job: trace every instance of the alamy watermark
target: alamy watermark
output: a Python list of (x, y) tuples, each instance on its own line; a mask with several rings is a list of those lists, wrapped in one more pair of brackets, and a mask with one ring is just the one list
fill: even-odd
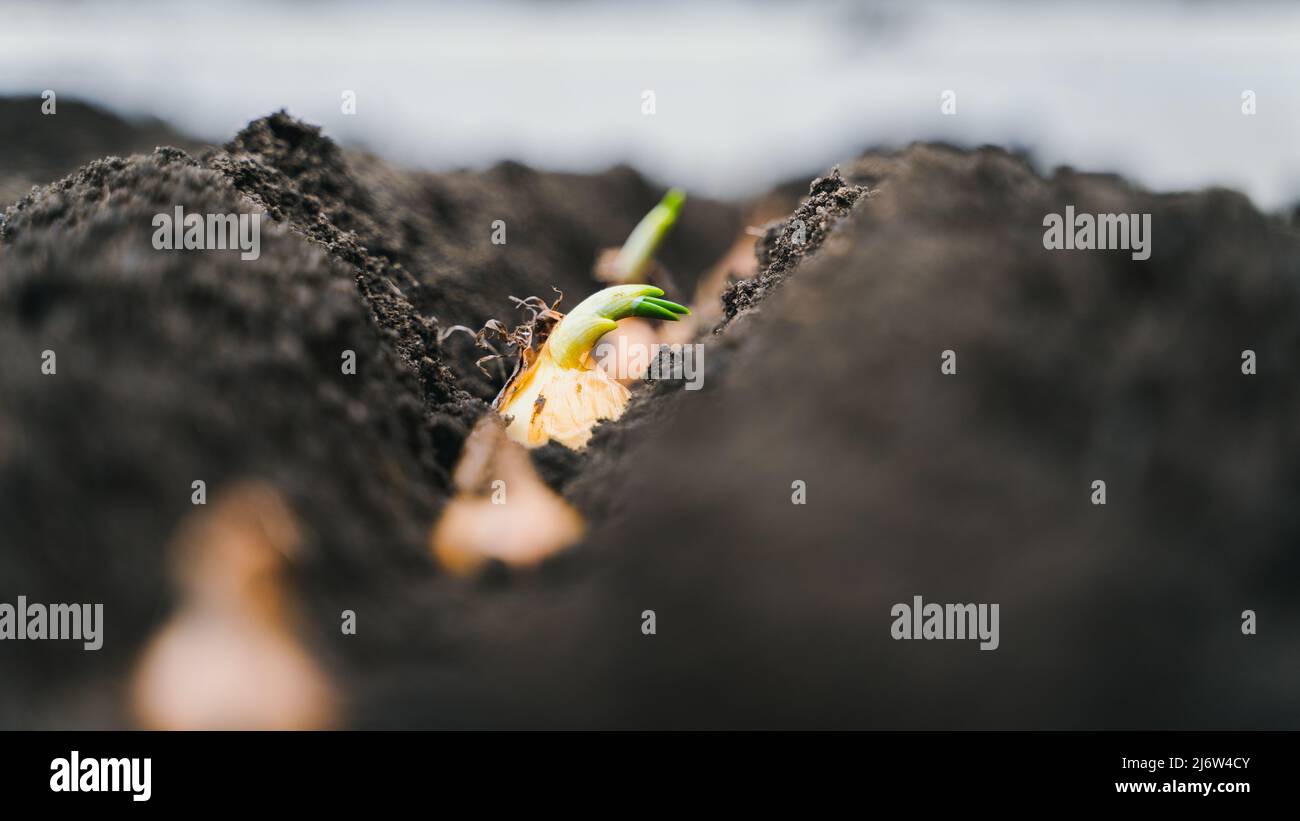
[(922, 596), (916, 595), (910, 605), (906, 603), (895, 604), (890, 611), (894, 620), (891, 626), (891, 637), (896, 640), (980, 640), (980, 650), (996, 650), (1000, 644), (999, 623), (999, 605), (982, 603), (953, 604), (923, 603)]
[(1043, 247), (1050, 250), (1131, 250), (1133, 260), (1148, 260), (1151, 254), (1151, 213), (1101, 214), (1075, 213), (1074, 205), (1068, 205), (1063, 216), (1055, 213), (1046, 214), (1042, 224), (1046, 229), (1043, 236)]
[(193, 213), (185, 214), (182, 206), (177, 205), (173, 214), (164, 212), (154, 215), (151, 225), (156, 229), (152, 239), (153, 247), (158, 250), (214, 250), (239, 249), (241, 260), (257, 260), (260, 255), (260, 213), (211, 213), (207, 214)]
[(643, 343), (631, 341), (625, 336), (618, 336), (616, 341), (605, 341), (597, 345), (592, 352), (596, 361), (609, 375), (619, 379), (638, 379), (685, 381), (685, 390), (700, 390), (704, 375), (704, 345), (700, 343), (691, 344)]
[(0, 640), (81, 640), (85, 650), (95, 651), (102, 648), (103, 604), (53, 604), (29, 603), (26, 596), (18, 595), (16, 605), (6, 602), (0, 603)]

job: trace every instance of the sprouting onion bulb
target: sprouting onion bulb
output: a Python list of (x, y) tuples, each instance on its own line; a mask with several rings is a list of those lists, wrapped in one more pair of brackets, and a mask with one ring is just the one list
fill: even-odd
[(686, 307), (661, 298), (664, 292), (653, 286), (640, 284), (610, 287), (593, 294), (561, 318), (528, 367), (520, 369), (500, 393), (493, 405), (503, 417), (508, 417), (506, 433), (513, 440), (530, 447), (539, 447), (553, 439), (574, 450), (585, 447), (597, 422), (621, 417), (630, 396), (629, 390), (598, 367), (590, 353), (600, 338), (618, 325), (617, 321), (631, 316), (676, 321), (679, 315), (691, 313)]
[(616, 280), (625, 282), (640, 278), (649, 266), (657, 250), (675, 223), (686, 198), (685, 192), (677, 187), (668, 191), (659, 203), (635, 227), (616, 256), (611, 267)]

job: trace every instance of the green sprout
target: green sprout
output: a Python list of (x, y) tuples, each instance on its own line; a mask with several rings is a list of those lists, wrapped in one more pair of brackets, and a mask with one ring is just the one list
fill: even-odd
[(622, 285), (604, 289), (588, 297), (563, 318), (551, 333), (549, 340), (552, 355), (561, 367), (574, 368), (581, 366), (600, 337), (617, 327), (617, 320), (635, 316), (646, 318), (677, 321), (680, 315), (690, 315), (689, 308), (662, 298), (664, 290), (650, 285)]
[(675, 223), (686, 198), (685, 192), (678, 188), (671, 188), (659, 203), (641, 220), (628, 237), (611, 265), (612, 278), (616, 281), (626, 282), (640, 278), (650, 265), (656, 252)]

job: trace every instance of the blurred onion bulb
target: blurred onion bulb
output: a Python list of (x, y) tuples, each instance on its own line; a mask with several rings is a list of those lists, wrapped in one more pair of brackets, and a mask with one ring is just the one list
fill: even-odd
[(302, 550), (303, 531), (284, 496), (276, 488), (256, 479), (236, 483), (210, 506), (195, 508), (181, 523), (172, 545), (180, 597), (178, 609), (151, 639), (137, 664), (132, 685), (132, 707), (138, 724), (147, 729), (184, 730), (292, 730), (329, 728), (337, 723), (340, 701), (327, 675), (298, 635), (300, 612), (288, 575), (288, 563)]
[(649, 285), (624, 285), (607, 288), (590, 296), (566, 315), (550, 310), (550, 315), (559, 318), (537, 350), (521, 345), (519, 365), (492, 405), (506, 420), (508, 438), (532, 448), (541, 446), (553, 439), (574, 450), (585, 447), (597, 422), (618, 419), (624, 412), (630, 395), (629, 390), (597, 366), (590, 352), (602, 336), (617, 327), (618, 320), (634, 316), (676, 321), (679, 315), (690, 313), (686, 307), (662, 298), (663, 290)]

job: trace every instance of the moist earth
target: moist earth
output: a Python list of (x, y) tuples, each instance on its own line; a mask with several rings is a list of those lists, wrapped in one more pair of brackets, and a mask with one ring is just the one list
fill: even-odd
[[(11, 206), (0, 223), (0, 575), (10, 598), (104, 602), (111, 633), (96, 654), (58, 642), (14, 642), (0, 694), (4, 727), (124, 726), (123, 685), (144, 642), (175, 607), (165, 550), (200, 478), (210, 491), (254, 475), (283, 491), (308, 534), (290, 578), (303, 603), (302, 636), (347, 696), (348, 727), (1161, 727), (1300, 727), (1294, 698), (1300, 478), (1297, 366), (1300, 248), (1295, 226), (1227, 190), (1154, 195), (1111, 175), (1037, 172), (1022, 156), (926, 144), (864, 155), (813, 181), (785, 219), (758, 228), (758, 274), (725, 290), (721, 325), (701, 330), (706, 369), (702, 391), (668, 380), (640, 385), (624, 418), (601, 426), (583, 455), (552, 446), (533, 453), (543, 473), (589, 520), (584, 543), (533, 571), (494, 569), (468, 580), (439, 573), (426, 546), (467, 432), (501, 382), (473, 364), (484, 353), (451, 327), (516, 320), (507, 297), (563, 293), (569, 306), (600, 286), (590, 273), (599, 250), (617, 245), (664, 191), (626, 167), (595, 175), (547, 174), (516, 164), (443, 174), (407, 171), (337, 145), (313, 127), (280, 112), (252, 123), (221, 148), (178, 139), (154, 151), (159, 125), (88, 125), (78, 143), (0, 175), (0, 185), (81, 168)], [(265, 211), (260, 260), (241, 262), (236, 251), (166, 254), (150, 248), (151, 216), (182, 203), (191, 212)], [(750, 205), (691, 199), (660, 258), (685, 296), (745, 228)], [(981, 652), (974, 642), (892, 641), (890, 607), (918, 594), (927, 601), (1000, 603), (1001, 647)], [(1144, 263), (1122, 251), (1062, 252), (1042, 249), (1043, 214), (1076, 211), (1152, 214), (1155, 253)], [(1242, 610), (1262, 614), (1259, 635), (1241, 635)], [(341, 610), (358, 613), (357, 635), (339, 634)], [(41, 374), (42, 351), (57, 352), (57, 376)], [(1242, 350), (1257, 353), (1259, 373), (1242, 374)], [(1091, 504), (1094, 480), (1107, 481), (1107, 504)], [(942, 352), (956, 353), (957, 373), (940, 373)], [(356, 353), (356, 375), (340, 372), (343, 351)], [(643, 611), (655, 610), (657, 633), (642, 634)], [(505, 222), (506, 244), (492, 244), (494, 220)], [(806, 485), (806, 504), (792, 504), (795, 482)], [(20, 130), (6, 135), (39, 155)]]

